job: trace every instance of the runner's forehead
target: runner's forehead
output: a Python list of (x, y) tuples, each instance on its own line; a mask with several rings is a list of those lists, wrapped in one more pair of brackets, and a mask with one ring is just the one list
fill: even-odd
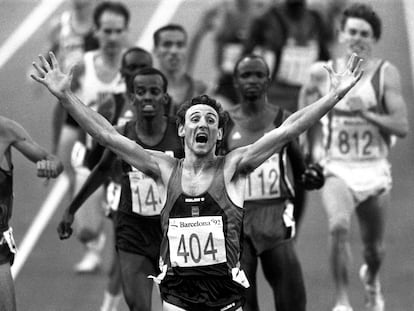
[(182, 31), (178, 30), (165, 30), (160, 33), (159, 38), (160, 43), (167, 41), (178, 42), (186, 41), (186, 36)]
[(239, 64), (237, 69), (240, 74), (240, 72), (249, 71), (258, 71), (267, 73), (267, 68), (265, 64), (261, 59), (257, 59), (245, 58)]
[(153, 74), (149, 75), (136, 75), (133, 82), (135, 87), (144, 86), (156, 86), (162, 89), (163, 87), (163, 80), (160, 75)]
[(218, 114), (214, 108), (208, 105), (202, 104), (199, 104), (192, 106), (187, 110), (187, 114), (185, 115), (190, 116), (196, 114), (200, 114), (204, 115), (211, 114), (217, 117), (218, 117)]

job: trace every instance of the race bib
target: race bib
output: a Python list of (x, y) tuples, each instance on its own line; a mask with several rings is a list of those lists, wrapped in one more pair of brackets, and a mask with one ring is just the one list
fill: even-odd
[(85, 157), (86, 153), (86, 149), (85, 145), (78, 141), (76, 141), (72, 149), (71, 156), (71, 164), (74, 168), (83, 166), (83, 164)]
[(281, 55), (279, 67), (277, 75), (278, 80), (284, 82), (288, 84), (300, 86), (304, 84), (308, 79), (309, 69), (312, 64), (318, 59), (319, 53), (319, 48), (317, 42), (313, 40), (309, 42), (307, 46), (299, 46), (295, 44), (293, 39), (289, 39), (287, 45), (283, 49)]
[(121, 194), (121, 185), (117, 183), (113, 182), (110, 182), (107, 187), (106, 189), (106, 193), (107, 209), (110, 211), (117, 211), (119, 206)]
[(226, 262), (226, 257), (225, 240), (223, 228), (223, 221), (221, 216), (204, 216), (202, 217), (174, 218), (169, 219), (168, 235), (170, 250), (170, 259), (172, 267), (192, 267), (213, 265)]
[(130, 110), (126, 110), (123, 115), (119, 117), (117, 122), (117, 126), (123, 126), (128, 122), (133, 120), (134, 118), (134, 112)]
[[(163, 207), (161, 195), (160, 194), (156, 182), (151, 178), (145, 174), (133, 167), (132, 166), (132, 171), (128, 173), (129, 175), (132, 203), (132, 212), (145, 216), (159, 215)], [(169, 156), (174, 157), (174, 152), (171, 150), (167, 150), (163, 152)]]
[(280, 186), (279, 156), (280, 154), (274, 154), (251, 173), (248, 176), (246, 184), (245, 193), (245, 201), (251, 201), (264, 199), (279, 198), (281, 193)]
[(154, 180), (143, 173), (133, 168), (133, 171), (129, 172), (129, 177), (131, 193), (132, 203), (132, 212), (145, 216), (159, 215), (162, 209), (162, 202), (161, 197), (159, 193), (157, 184)]
[(381, 146), (381, 137), (378, 131), (377, 127), (360, 118), (335, 117), (332, 121), (332, 135), (330, 149), (330, 154), (331, 158), (345, 160), (361, 160), (374, 159), (383, 157), (383, 150), (386, 146)]
[(223, 49), (222, 60), (221, 69), (226, 73), (232, 73), (234, 69), (234, 67), (237, 61), (241, 56), (242, 54), (242, 50), (243, 46), (240, 44), (235, 43), (231, 44), (228, 44), (224, 45)]

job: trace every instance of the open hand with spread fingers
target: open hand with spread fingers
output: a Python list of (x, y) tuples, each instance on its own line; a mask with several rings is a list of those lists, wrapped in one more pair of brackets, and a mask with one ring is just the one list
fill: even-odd
[(53, 52), (49, 52), (50, 57), (51, 61), (50, 63), (46, 60), (44, 56), (39, 55), (41, 65), (40, 65), (33, 61), (33, 65), (37, 72), (37, 74), (31, 74), (31, 78), (47, 87), (50, 92), (59, 99), (64, 98), (65, 92), (70, 90), (73, 73), (73, 66), (68, 74), (64, 73), (60, 70), (58, 62)]
[(354, 53), (350, 56), (346, 68), (342, 73), (338, 73), (332, 68), (332, 64), (323, 67), (328, 71), (330, 83), (330, 91), (336, 94), (337, 99), (343, 98), (348, 91), (358, 82), (364, 72), (361, 69), (361, 65), (364, 60)]

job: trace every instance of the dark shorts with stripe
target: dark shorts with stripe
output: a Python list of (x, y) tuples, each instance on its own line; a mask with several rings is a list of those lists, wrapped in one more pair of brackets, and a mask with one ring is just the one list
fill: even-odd
[(160, 252), (160, 246), (162, 238), (162, 234), (160, 220), (160, 216), (153, 216), (147, 217), (126, 213), (118, 210), (115, 214), (114, 220), (115, 230), (116, 248), (126, 252), (142, 255), (147, 257), (154, 261), (158, 267)]
[(245, 289), (241, 286), (230, 279), (230, 277), (217, 277), (213, 278), (203, 277), (183, 277), (167, 275), (161, 283), (160, 288), (161, 296), (164, 301), (189, 311), (232, 311), (236, 310), (244, 304), (244, 295)]

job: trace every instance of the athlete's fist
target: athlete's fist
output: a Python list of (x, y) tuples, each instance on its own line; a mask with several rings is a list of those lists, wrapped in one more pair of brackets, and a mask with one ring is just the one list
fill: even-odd
[(57, 228), (57, 230), (60, 240), (67, 239), (71, 236), (73, 231), (72, 226), (74, 220), (74, 216), (68, 212), (66, 210)]
[(304, 172), (301, 177), (301, 183), (306, 190), (310, 190), (319, 189), (324, 185), (325, 179), (323, 173), (323, 168), (317, 163), (313, 164), (311, 164), (307, 166)]

